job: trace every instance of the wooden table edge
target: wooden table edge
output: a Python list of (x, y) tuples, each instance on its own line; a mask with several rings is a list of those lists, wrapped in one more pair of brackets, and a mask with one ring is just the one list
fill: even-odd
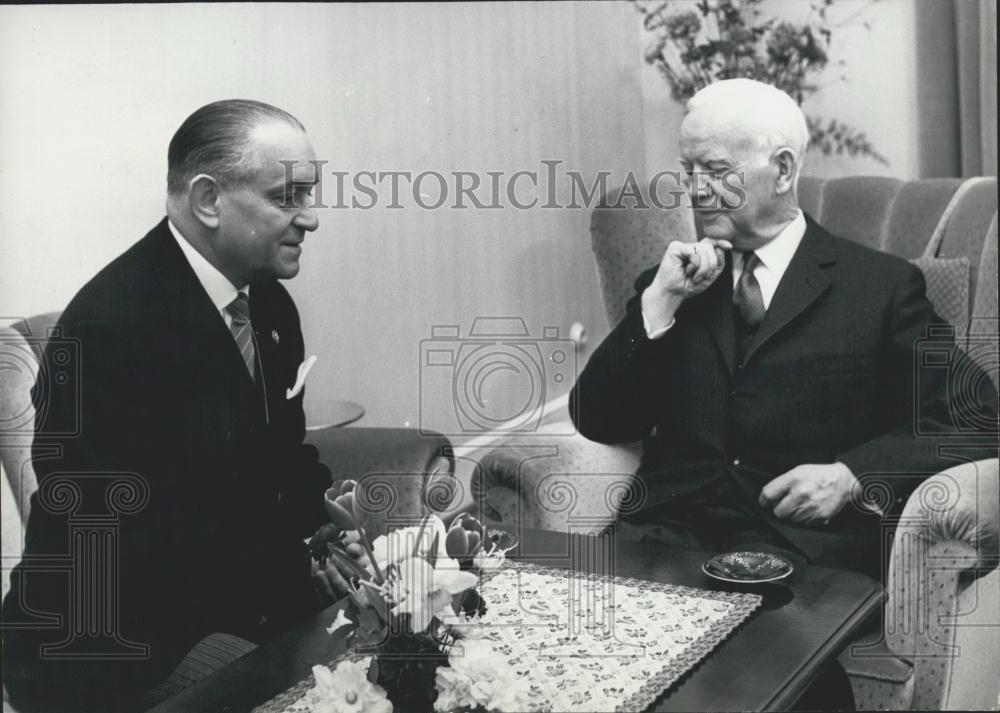
[[(790, 710), (813, 681), (825, 662), (835, 659), (846, 645), (851, 645), (850, 637), (884, 605), (886, 595), (881, 585), (871, 579), (872, 592), (855, 610), (845, 622), (837, 636), (831, 638), (808, 660), (804, 663), (800, 672), (795, 678), (795, 683), (776, 692), (775, 696), (761, 709), (767, 711), (781, 711)], [(814, 670), (805, 673), (810, 667)]]

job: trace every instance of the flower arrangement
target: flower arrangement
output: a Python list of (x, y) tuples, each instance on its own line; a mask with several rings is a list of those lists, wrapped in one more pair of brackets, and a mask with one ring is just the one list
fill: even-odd
[[(660, 72), (670, 87), (675, 100), (684, 102), (703, 87), (719, 80), (734, 78), (752, 78), (775, 86), (786, 92), (800, 104), (819, 89), (810, 79), (829, 64), (829, 50), (833, 29), (826, 13), (835, 0), (816, 0), (811, 5), (811, 13), (803, 24), (762, 18), (761, 0), (662, 0), (657, 2), (632, 1), (644, 17), (644, 28), (655, 36), (645, 55), (645, 60)], [(887, 166), (888, 160), (876, 150), (862, 132), (838, 120), (807, 116), (811, 144), (825, 155), (838, 154), (869, 157)]]
[[(313, 667), (316, 685), (306, 696), (310, 710), (333, 713), (386, 713), (394, 708), (408, 711), (455, 710), (521, 711), (533, 708), (529, 690), (490, 656), (477, 621), (487, 608), (477, 591), (482, 571), (500, 568), (513, 545), (507, 532), (487, 529), (471, 515), (460, 514), (447, 530), (437, 515), (425, 516), (418, 526), (396, 529), (370, 540), (367, 516), (355, 498), (355, 481), (344, 481), (328, 491), (324, 502), (332, 522), (320, 529), (309, 542), (313, 557), (322, 563), (332, 558), (342, 571), (351, 573), (346, 601), (327, 631), (339, 649), (373, 654), (363, 661), (344, 659), (332, 671), (324, 666)], [(345, 550), (348, 542), (360, 544), (367, 556), (367, 564), (360, 563)]]

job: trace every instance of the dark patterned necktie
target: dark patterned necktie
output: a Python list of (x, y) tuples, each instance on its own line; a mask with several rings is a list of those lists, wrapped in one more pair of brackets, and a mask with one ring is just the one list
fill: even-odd
[(252, 379), (255, 375), (255, 353), (248, 298), (245, 294), (239, 292), (238, 296), (226, 307), (232, 319), (230, 329)]
[(763, 318), (766, 311), (759, 283), (754, 274), (755, 268), (760, 264), (760, 260), (754, 252), (744, 253), (742, 271), (733, 294), (733, 300), (748, 332), (753, 333)]

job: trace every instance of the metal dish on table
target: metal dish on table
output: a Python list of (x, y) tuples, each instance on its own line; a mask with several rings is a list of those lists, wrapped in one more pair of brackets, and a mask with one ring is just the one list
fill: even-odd
[(702, 571), (711, 578), (726, 582), (747, 584), (771, 582), (783, 579), (793, 573), (793, 564), (786, 559), (778, 555), (766, 552), (750, 551), (737, 551), (714, 556), (702, 563)]

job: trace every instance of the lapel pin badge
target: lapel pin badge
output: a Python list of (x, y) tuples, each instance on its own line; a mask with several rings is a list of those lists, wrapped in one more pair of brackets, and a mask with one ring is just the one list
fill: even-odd
[(272, 338), (275, 343), (279, 343), (280, 342), (280, 338), (278, 333), (277, 330), (272, 330), (271, 334)]

